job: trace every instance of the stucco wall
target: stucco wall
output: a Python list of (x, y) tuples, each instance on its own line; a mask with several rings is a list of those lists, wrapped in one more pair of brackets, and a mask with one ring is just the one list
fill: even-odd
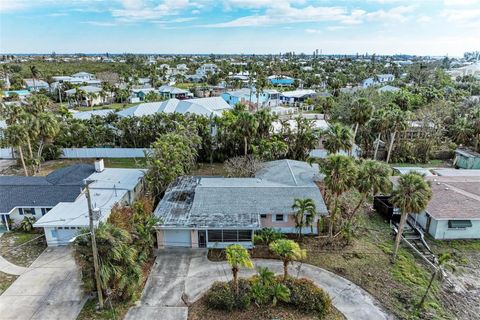
[(471, 220), (472, 224), (472, 227), (461, 229), (452, 229), (448, 228), (448, 220), (432, 220), (431, 228), (429, 228), (433, 231), (432, 234), (435, 239), (480, 239), (480, 220)]
[[(275, 215), (267, 214), (265, 218), (261, 218), (261, 224), (262, 228), (271, 228), (276, 229), (284, 233), (296, 233), (294, 215), (286, 215), (288, 219), (284, 222), (278, 222), (273, 220)], [(301, 233), (307, 234), (311, 234), (311, 227), (304, 227)], [(313, 223), (313, 233), (316, 234), (317, 232), (316, 228), (318, 217), (316, 217)]]
[(26, 214), (20, 215), (19, 211), (16, 207), (13, 212), (10, 213), (10, 218), (13, 224), (17, 224), (21, 222), (24, 218), (25, 217), (30, 217), (34, 216), (36, 219), (37, 220), (41, 218), (42, 216), (42, 208), (34, 208), (35, 214)]

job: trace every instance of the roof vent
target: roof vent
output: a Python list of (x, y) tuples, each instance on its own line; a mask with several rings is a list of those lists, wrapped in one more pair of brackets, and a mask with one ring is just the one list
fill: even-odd
[(104, 160), (99, 158), (98, 157), (95, 161), (94, 166), (95, 164), (95, 171), (98, 173), (104, 171), (105, 167), (104, 166)]

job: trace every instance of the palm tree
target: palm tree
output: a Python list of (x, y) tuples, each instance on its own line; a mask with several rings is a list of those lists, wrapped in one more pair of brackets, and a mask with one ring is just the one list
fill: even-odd
[(373, 161), (377, 159), (377, 155), (381, 139), (382, 134), (388, 129), (388, 124), (386, 118), (386, 112), (384, 108), (380, 108), (382, 109), (377, 109), (373, 114), (372, 118), (369, 123), (371, 128), (372, 128), (372, 131), (377, 133), (377, 137), (375, 145), (375, 149), (373, 157)]
[(227, 247), (225, 251), (228, 264), (232, 267), (233, 280), (234, 286), (236, 291), (238, 288), (238, 272), (240, 267), (253, 268), (253, 264), (250, 258), (248, 251), (242, 246), (238, 244), (234, 244)]
[(444, 253), (439, 255), (438, 262), (438, 268), (435, 269), (430, 279), (429, 283), (423, 296), (419, 304), (419, 306), (423, 306), (426, 299), (429, 293), (434, 280), (438, 274), (438, 271), (447, 266), (454, 270), (455, 270), (455, 266), (450, 263), (451, 258), (453, 257), (448, 253)]
[(12, 146), (16, 147), (19, 153), (25, 176), (28, 176), (28, 172), (23, 152), (22, 148), (22, 144), (27, 140), (28, 133), (24, 126), (20, 124), (10, 124), (5, 130), (5, 137), (7, 142)]
[(292, 209), (295, 210), (294, 218), (295, 220), (295, 226), (298, 232), (298, 238), (300, 238), (302, 234), (302, 229), (304, 226), (311, 227), (316, 214), (316, 206), (313, 200), (309, 198), (304, 199), (300, 199), (296, 198), (293, 205), (292, 204)]
[(408, 125), (408, 121), (409, 115), (407, 112), (404, 112), (394, 104), (390, 104), (386, 114), (386, 122), (391, 131), (390, 144), (388, 150), (386, 162), (388, 163), (390, 159), (393, 146), (397, 133), (401, 131), (405, 130)]
[(60, 126), (57, 119), (54, 114), (46, 112), (42, 112), (44, 113), (39, 114), (37, 119), (38, 123), (38, 135), (37, 133), (38, 146), (36, 160), (36, 166), (37, 164), (36, 172), (38, 173), (40, 169), (40, 165), (41, 163), (43, 150), (46, 145), (52, 142), (53, 139), (57, 136), (60, 131)]
[(390, 191), (392, 184), (389, 178), (391, 175), (391, 170), (390, 166), (382, 162), (371, 160), (365, 160), (360, 163), (356, 184), (356, 187), (360, 194), (361, 198), (357, 205), (351, 213), (350, 218), (352, 218), (367, 198), (369, 196), (374, 196), (379, 193), (386, 193)]
[(330, 155), (325, 160), (320, 163), (320, 172), (325, 174), (324, 182), (327, 189), (333, 199), (333, 207), (331, 211), (329, 222), (329, 235), (330, 239), (333, 239), (333, 234), (340, 196), (345, 192), (351, 189), (355, 182), (357, 177), (357, 167), (354, 161), (351, 157), (343, 155)]
[(415, 172), (413, 173), (401, 175), (398, 181), (398, 185), (394, 190), (390, 199), (390, 203), (395, 207), (400, 209), (401, 217), (395, 242), (393, 257), (393, 262), (395, 262), (398, 251), (408, 213), (419, 213), (425, 210), (432, 196), (432, 190), (429, 182), (425, 181), (423, 176)]
[(29, 67), (33, 82), (34, 90), (34, 91), (38, 91), (36, 89), (36, 78), (37, 80), (40, 73), (35, 65), (32, 65)]
[(236, 123), (236, 128), (237, 136), (243, 137), (244, 143), (244, 155), (247, 156), (248, 152), (248, 143), (250, 139), (254, 136), (256, 132), (258, 127), (258, 123), (256, 119), (253, 114), (252, 114), (247, 111), (243, 111), (238, 115)]
[(273, 242), (269, 245), (270, 250), (277, 255), (278, 255), (283, 262), (283, 267), (284, 271), (283, 280), (285, 281), (288, 277), (288, 264), (293, 261), (301, 260), (306, 258), (306, 249), (301, 249), (299, 245), (295, 241), (291, 240), (284, 239), (280, 239)]
[(257, 101), (256, 105), (256, 109), (258, 112), (260, 103), (259, 99), (264, 90), (267, 85), (267, 80), (263, 73), (258, 71), (257, 70), (256, 77), (255, 88)]
[(369, 121), (372, 116), (373, 110), (373, 106), (371, 102), (365, 98), (360, 98), (354, 101), (351, 107), (351, 119), (354, 124), (355, 122), (355, 128), (352, 140), (354, 143), (356, 137), (359, 126), (363, 125)]
[(457, 118), (454, 124), (451, 129), (453, 134), (454, 141), (459, 144), (467, 145), (472, 137), (473, 137), (474, 131), (467, 117), (459, 117), (461, 118)]
[(324, 148), (331, 154), (337, 154), (340, 150), (350, 151), (353, 147), (352, 143), (353, 139), (353, 134), (350, 128), (339, 123), (332, 123), (326, 131), (322, 133), (324, 139), (323, 144)]

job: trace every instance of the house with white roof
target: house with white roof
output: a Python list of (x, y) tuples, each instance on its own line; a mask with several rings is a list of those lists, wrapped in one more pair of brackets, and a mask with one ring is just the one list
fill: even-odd
[[(146, 170), (139, 169), (104, 168), (102, 159), (95, 163), (95, 171), (85, 179), (89, 185), (92, 207), (94, 214), (94, 224), (97, 225), (101, 222), (106, 222), (110, 214), (112, 209), (116, 204), (131, 205), (143, 191), (144, 187), (144, 183), (143, 178)], [(57, 204), (42, 216), (35, 222), (34, 227), (44, 229), (46, 239), (49, 246), (63, 245), (67, 244), (84, 229), (89, 226), (89, 217), (88, 202), (85, 191), (79, 188), (78, 196), (72, 201), (64, 201)]]
[(379, 74), (374, 77), (371, 77), (366, 79), (362, 81), (361, 85), (363, 88), (367, 88), (374, 85), (387, 83), (395, 80), (395, 76), (392, 74)]
[(50, 88), (49, 84), (46, 81), (38, 79), (24, 79), (23, 81), (25, 85), (27, 90), (31, 92), (32, 91), (38, 91), (41, 89), (49, 90)]
[[(66, 90), (65, 93), (69, 101), (70, 107), (74, 107), (77, 103), (77, 99), (80, 98), (79, 105), (86, 106), (92, 106), (99, 105), (103, 103), (103, 99), (99, 94), (102, 90), (101, 88), (93, 86), (80, 86), (82, 87)], [(81, 90), (85, 93), (81, 98), (76, 94)]]
[(162, 96), (163, 97), (167, 99), (171, 99), (173, 98), (181, 100), (193, 97), (193, 94), (191, 93), (187, 90), (182, 89), (167, 85), (162, 85), (158, 90), (159, 92)]
[(256, 89), (243, 88), (238, 90), (224, 92), (221, 96), (226, 102), (232, 106), (234, 106), (238, 103), (240, 103), (251, 106), (257, 106), (257, 102), (261, 107), (273, 107), (278, 106), (279, 102), (280, 94), (277, 90), (266, 89), (261, 92), (258, 97), (258, 102), (257, 99)]
[(280, 101), (287, 104), (292, 104), (304, 102), (307, 99), (312, 98), (316, 98), (317, 94), (314, 90), (308, 89), (296, 89), (298, 90), (288, 91), (282, 92), (280, 96)]
[(233, 109), (233, 107), (229, 105), (220, 97), (209, 97), (207, 98), (201, 98), (182, 100), (174, 99), (158, 102), (144, 103), (119, 111), (117, 114), (122, 117), (137, 116), (147, 116), (162, 112), (169, 113), (178, 113), (185, 114), (189, 113), (208, 117), (213, 116), (222, 116), (223, 111)]
[(88, 120), (95, 116), (101, 117), (105, 117), (115, 112), (115, 110), (111, 109), (103, 109), (99, 110), (93, 110), (78, 112), (72, 112), (72, 115), (73, 119), (84, 120)]
[(309, 198), (313, 200), (316, 206), (316, 216), (311, 227), (303, 228), (302, 233), (307, 234), (317, 234), (317, 221), (319, 217), (329, 214), (316, 182), (322, 178), (318, 174), (318, 165), (311, 166), (305, 162), (290, 160), (279, 160), (266, 163), (252, 178), (231, 178), (186, 176), (179, 178), (169, 186), (163, 198), (153, 213), (163, 221), (157, 227), (157, 240), (159, 248), (174, 247), (205, 248), (223, 248), (231, 244), (239, 244), (249, 248), (253, 247), (253, 238), (255, 231), (265, 227), (273, 228), (284, 233), (295, 233), (294, 211), (292, 206), (296, 198)]

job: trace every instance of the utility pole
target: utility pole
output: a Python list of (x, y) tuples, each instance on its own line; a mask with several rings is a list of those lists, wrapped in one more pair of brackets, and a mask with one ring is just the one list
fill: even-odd
[(94, 266), (95, 275), (95, 279), (100, 309), (103, 309), (103, 297), (100, 279), (99, 267), (98, 256), (98, 252), (96, 244), (95, 234), (94, 227), (94, 221), (92, 204), (90, 190), (88, 185), (94, 181), (86, 181), (85, 184), (87, 200), (88, 200), (89, 222), (92, 249)]

